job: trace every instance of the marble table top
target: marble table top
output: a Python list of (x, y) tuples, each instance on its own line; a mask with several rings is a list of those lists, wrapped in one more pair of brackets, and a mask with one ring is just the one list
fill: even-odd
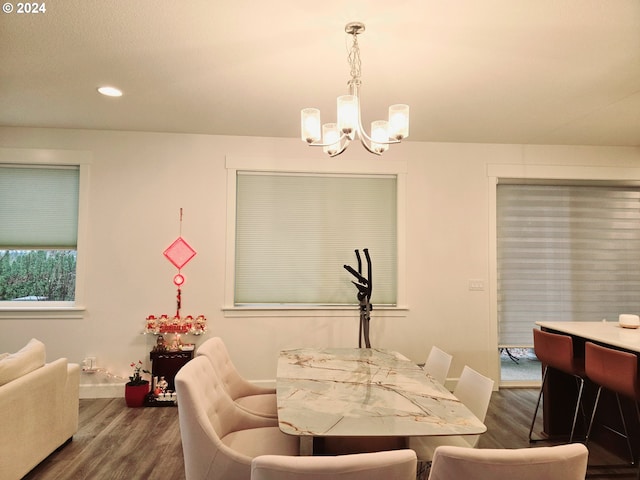
[(485, 425), (450, 392), (415, 364), (399, 353), (377, 349), (354, 348), (338, 349), (304, 349), (282, 350), (278, 361), (277, 384), (277, 395), (279, 426), (284, 433), (302, 436), (415, 436), (480, 434), (486, 431)]

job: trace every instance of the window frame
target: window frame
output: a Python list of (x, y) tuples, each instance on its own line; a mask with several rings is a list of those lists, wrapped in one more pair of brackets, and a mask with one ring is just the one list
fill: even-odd
[(500, 364), (498, 338), (497, 247), (497, 183), (515, 180), (522, 182), (556, 181), (565, 180), (578, 182), (583, 181), (596, 181), (619, 182), (630, 185), (640, 184), (640, 168), (633, 167), (615, 166), (554, 165), (525, 163), (514, 164), (506, 163), (502, 164), (488, 164), (487, 168), (489, 211), (489, 302), (490, 315), (489, 322), (489, 349), (495, 353), (491, 358), (489, 369), (493, 377), (500, 378)]
[(0, 147), (0, 164), (26, 165), (79, 166), (78, 228), (76, 250), (76, 274), (75, 301), (8, 301), (0, 303), (0, 319), (31, 318), (35, 319), (52, 318), (81, 318), (85, 310), (86, 256), (86, 244), (88, 221), (89, 172), (92, 156), (89, 151), (49, 149), (9, 148)]
[[(499, 348), (533, 347), (533, 339), (525, 341), (524, 336), (529, 337), (536, 321), (581, 321), (605, 318), (617, 318), (619, 307), (624, 311), (637, 311), (638, 302), (629, 300), (630, 288), (639, 281), (636, 270), (623, 268), (631, 262), (636, 263), (640, 231), (637, 227), (640, 186), (628, 182), (612, 181), (578, 181), (574, 180), (525, 182), (509, 179), (498, 181), (497, 199), (501, 198), (500, 187), (506, 189), (503, 194), (508, 201), (498, 199), (498, 205), (509, 209), (509, 218), (497, 216), (497, 221), (509, 222), (500, 238), (508, 238), (509, 246), (505, 247), (506, 263), (497, 275), (508, 277), (515, 274), (524, 259), (528, 264), (524, 277), (504, 281), (508, 293), (536, 295), (536, 299), (506, 299), (504, 295), (499, 305), (515, 308), (502, 319), (498, 317), (499, 332), (505, 326), (508, 331), (499, 340)], [(519, 235), (522, 228), (535, 230), (538, 244), (531, 246)], [(533, 278), (551, 282), (553, 286), (549, 292), (538, 293), (533, 284)], [(523, 312), (521, 303), (530, 301), (539, 306), (535, 321), (528, 318), (530, 311)], [(620, 232), (621, 238), (600, 238), (600, 234), (611, 231)], [(513, 249), (522, 248), (523, 244), (533, 253), (525, 257), (519, 250), (513, 253)], [(620, 287), (610, 292), (606, 284), (613, 281)], [(613, 272), (608, 269), (610, 262), (622, 265)], [(534, 205), (539, 208), (532, 214), (516, 208), (531, 209)], [(600, 285), (596, 292), (588, 289), (593, 284)], [(521, 201), (523, 197), (532, 200), (533, 204)], [(541, 263), (534, 261), (542, 256), (546, 259)], [(514, 211), (521, 213), (521, 217), (511, 216)], [(553, 274), (547, 269), (553, 263)], [(598, 299), (599, 292), (603, 292), (603, 298)], [(538, 202), (546, 202), (546, 209)], [(512, 262), (518, 262), (518, 268), (514, 267)], [(525, 282), (526, 288), (518, 289)], [(497, 249), (498, 259), (502, 256)]]
[(405, 161), (391, 161), (376, 163), (364, 161), (339, 161), (335, 159), (324, 159), (317, 161), (295, 159), (240, 157), (226, 157), (227, 183), (226, 241), (224, 305), (222, 309), (225, 317), (250, 317), (273, 316), (299, 317), (303, 316), (342, 317), (353, 317), (355, 305), (276, 305), (238, 306), (234, 305), (235, 283), (235, 249), (237, 185), (236, 178), (238, 171), (246, 171), (280, 173), (299, 173), (343, 175), (395, 175), (397, 181), (397, 304), (393, 306), (376, 306), (376, 315), (383, 317), (406, 316), (406, 252), (405, 248), (406, 216), (406, 183), (407, 165)]

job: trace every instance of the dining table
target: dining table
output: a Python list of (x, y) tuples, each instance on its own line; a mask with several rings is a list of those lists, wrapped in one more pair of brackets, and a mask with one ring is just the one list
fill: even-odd
[(417, 364), (398, 352), (374, 348), (299, 348), (282, 350), (278, 358), (276, 389), (279, 426), (282, 432), (301, 437), (301, 448), (306, 454), (313, 453), (313, 439), (349, 438), (364, 439), (400, 438), (405, 439), (416, 436), (452, 435), (476, 435), (486, 432), (486, 426), (443, 385), (436, 381)]

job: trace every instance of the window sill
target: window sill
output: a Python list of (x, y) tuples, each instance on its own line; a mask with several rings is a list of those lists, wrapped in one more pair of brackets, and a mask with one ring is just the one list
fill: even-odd
[(0, 306), (0, 320), (31, 319), (83, 319), (85, 310), (85, 306), (38, 306), (27, 305), (23, 306)]
[[(316, 306), (312, 305), (306, 306), (286, 305), (272, 306), (243, 306), (223, 307), (222, 310), (225, 317), (241, 318), (262, 317), (342, 317), (353, 318), (359, 316), (359, 310), (357, 306)], [(402, 306), (378, 306), (374, 305), (371, 315), (376, 318), (399, 317), (406, 317), (408, 312), (408, 307)]]

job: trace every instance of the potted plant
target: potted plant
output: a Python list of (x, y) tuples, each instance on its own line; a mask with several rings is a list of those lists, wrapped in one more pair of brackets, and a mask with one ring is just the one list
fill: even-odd
[(128, 407), (139, 407), (143, 406), (145, 397), (149, 392), (149, 381), (142, 378), (141, 373), (150, 373), (149, 371), (142, 369), (142, 361), (139, 360), (137, 364), (135, 362), (131, 363), (131, 367), (134, 369), (133, 374), (129, 376), (130, 381), (125, 384), (125, 400)]

